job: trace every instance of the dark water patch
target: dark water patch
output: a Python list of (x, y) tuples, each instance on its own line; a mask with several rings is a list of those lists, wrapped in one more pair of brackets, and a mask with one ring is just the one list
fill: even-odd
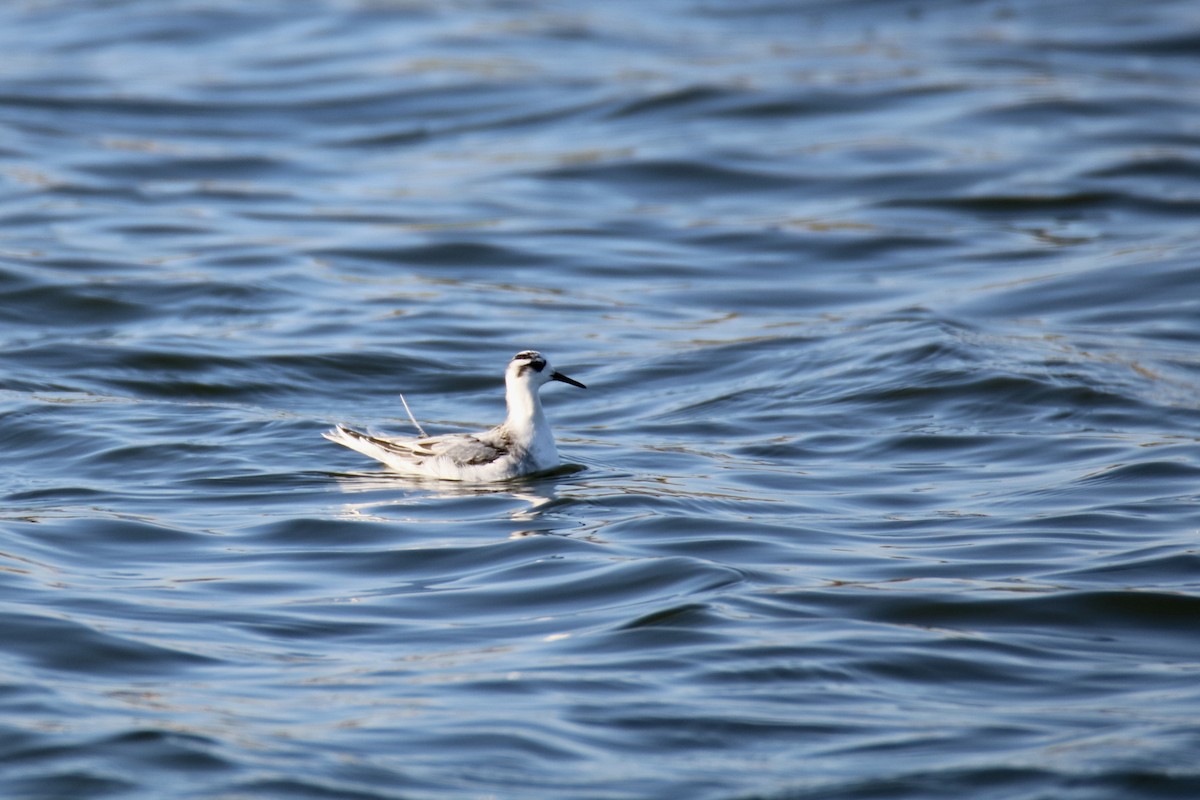
[[(310, 387), (325, 387), (330, 393), (341, 396), (348, 385), (360, 392), (382, 390), (398, 405), (398, 390), (419, 390), (430, 381), (429, 360), (392, 351), (375, 353), (370, 350), (305, 354), (238, 352), (236, 347), (199, 349), (185, 340), (170, 341), (162, 336), (155, 347), (138, 346), (132, 343), (97, 344), (81, 342), (43, 344), (12, 351), (5, 360), (24, 369), (45, 369), (60, 379), (99, 393), (90, 400), (97, 403), (105, 396), (175, 401), (231, 402), (300, 393), (311, 395)], [(197, 418), (208, 418), (211, 414), (197, 414)]]
[(1140, 461), (1136, 463), (1110, 465), (1099, 471), (1085, 476), (1081, 481), (1090, 484), (1114, 484), (1125, 487), (1141, 484), (1149, 484), (1157, 488), (1167, 488), (1176, 483), (1182, 487), (1194, 485), (1200, 473), (1200, 466), (1176, 460), (1157, 460), (1153, 461)]
[[(284, 613), (251, 616), (235, 615), (228, 620), (228, 626), (261, 641), (270, 642), (275, 646), (318, 648), (325, 642), (352, 642), (361, 640), (384, 638), (392, 641), (401, 619), (394, 620), (392, 625), (358, 619), (348, 619), (346, 615), (340, 614), (328, 619), (323, 619), (317, 614), (296, 612), (292, 614)], [(273, 595), (279, 593), (279, 587), (257, 585), (253, 582), (232, 586), (228, 592), (216, 593), (216, 598), (256, 594)], [(300, 653), (293, 653), (292, 657), (301, 657)]]
[[(456, 115), (448, 115), (435, 123), (427, 122), (416, 128), (405, 122), (397, 122), (392, 115), (362, 130), (341, 133), (337, 139), (328, 143), (333, 147), (360, 149), (406, 147), (484, 132), (491, 133), (514, 129), (533, 129), (556, 123), (568, 123), (576, 118), (589, 115), (605, 105), (603, 98), (573, 98), (567, 103), (552, 97), (540, 98), (537, 93), (528, 91), (514, 94), (509, 101), (486, 107), (486, 114), (460, 119), (468, 109), (475, 114), (482, 108), (477, 103), (464, 105)], [(484, 89), (484, 96), (491, 98), (495, 93), (495, 88)]]
[[(722, 387), (718, 397), (736, 397), (743, 391), (736, 385), (739, 380), (757, 382), (754, 366), (773, 361), (778, 380), (782, 381), (807, 369), (804, 358), (818, 340), (801, 335), (766, 331), (730, 340), (699, 338), (693, 339), (677, 350), (652, 354), (622, 365), (621, 382), (629, 382), (651, 390), (660, 387), (673, 387), (683, 390), (691, 386), (701, 377), (712, 385)], [(681, 398), (682, 409), (714, 401), (713, 397)], [(659, 417), (675, 412), (653, 407), (646, 412), (647, 416)], [(740, 389), (734, 392), (728, 391), (731, 385)]]
[[(117, 571), (147, 564), (170, 562), (179, 547), (186, 546), (190, 549), (206, 542), (207, 537), (197, 531), (171, 527), (154, 521), (116, 516), (99, 516), (93, 508), (90, 513), (78, 511), (68, 515), (46, 517), (38, 524), (23, 531), (30, 543), (36, 543), (37, 548), (52, 555), (55, 562), (85, 568), (101, 559), (120, 565)], [(61, 503), (65, 497), (55, 495), (54, 500)], [(82, 499), (76, 494), (73, 499)]]
[[(91, 200), (100, 201), (110, 201), (140, 205), (144, 200), (144, 196), (140, 188), (119, 183), (111, 185), (73, 180), (69, 182), (56, 183), (46, 193), (72, 203)], [(138, 258), (141, 254), (133, 253), (130, 258)]]
[[(859, 457), (895, 463), (897, 459), (910, 461), (918, 458), (944, 462), (952, 460), (959, 465), (972, 462), (980, 464), (1008, 462), (1008, 458), (1002, 457), (1003, 443), (998, 443), (995, 436), (969, 435), (950, 433), (913, 433), (892, 435), (879, 440), (866, 450), (858, 453)], [(1017, 442), (1014, 437), (1009, 440), (1011, 455), (1018, 456), (1028, 452), (1029, 442), (1022, 440)]]
[[(762, 313), (779, 313), (796, 312), (827, 313), (834, 309), (861, 303), (876, 291), (856, 283), (832, 288), (812, 286), (795, 286), (785, 290), (766, 284), (731, 287), (711, 294), (702, 294), (698, 297), (694, 288), (658, 292), (658, 301), (669, 304), (683, 303), (687, 298), (693, 303), (700, 302), (711, 308), (716, 309), (732, 303), (735, 307), (760, 309)], [(776, 264), (780, 268), (786, 268), (794, 259), (794, 255), (776, 256), (764, 251), (752, 259), (764, 265), (777, 260), (788, 263)], [(877, 291), (881, 297), (886, 292)]]
[(161, 283), (126, 280), (119, 287), (100, 282), (80, 286), (48, 285), (7, 293), (8, 311), (0, 316), (8, 322), (36, 326), (54, 325), (66, 329), (94, 326), (108, 327), (153, 319), (162, 315), (165, 307), (183, 313), (185, 319), (226, 319), (261, 313), (267, 307), (278, 307), (281, 299), (279, 293), (252, 286), (215, 282), (194, 283), (190, 282)]
[[(569, 580), (572, 575), (589, 572), (597, 555), (594, 546), (561, 537), (530, 537), (476, 545), (441, 543), (437, 545), (407, 546), (401, 537), (358, 544), (332, 541), (306, 547), (290, 542), (273, 544), (255, 539), (256, 553), (275, 552), (271, 559), (291, 565), (291, 569), (331, 576), (333, 588), (348, 592), (369, 578), (371, 597), (379, 599), (396, 597), (396, 603), (386, 602), (382, 617), (408, 608), (428, 605), (441, 607), (433, 616), (456, 615), (456, 604), (440, 596), (442, 592), (487, 592), (492, 581), (507, 584), (496, 588), (495, 611), (501, 614), (506, 607), (516, 612), (522, 603), (539, 603), (537, 588), (545, 581), (553, 592), (559, 579)], [(531, 587), (528, 597), (521, 585), (526, 574)], [(355, 576), (352, 580), (335, 578), (339, 576)], [(360, 527), (376, 527), (357, 522)], [(424, 618), (419, 614), (409, 618)]]
[[(1187, 260), (1157, 258), (1141, 263), (1133, 273), (1124, 266), (1109, 266), (1081, 271), (1069, 270), (1061, 274), (1048, 274), (1041, 278), (991, 293), (956, 310), (960, 313), (994, 313), (1007, 318), (1058, 315), (1090, 325), (1104, 325), (1118, 320), (1127, 323), (1132, 320), (1119, 318), (1124, 314), (1130, 314), (1156, 327), (1184, 310), (1164, 314), (1155, 307), (1168, 305), (1200, 280), (1200, 269)], [(1127, 301), (1135, 298), (1138, 302), (1133, 307)]]
[(147, 223), (132, 223), (113, 227), (111, 231), (125, 236), (138, 237), (142, 236), (172, 238), (183, 236), (202, 236), (213, 232), (210, 228), (200, 226), (175, 223)]
[(138, 302), (133, 302), (109, 295), (104, 289), (97, 287), (66, 288), (59, 286), (41, 286), (5, 293), (4, 311), (0, 311), (0, 318), (9, 323), (41, 326), (49, 323), (66, 327), (82, 327), (135, 321), (153, 316), (153, 310)]
[(303, 386), (327, 387), (334, 395), (342, 396), (342, 386), (354, 386), (356, 392), (371, 392), (373, 384), (395, 401), (399, 389), (418, 390), (429, 381), (429, 360), (392, 352), (370, 351), (315, 353), (304, 355), (281, 353), (248, 354), (228, 357), (212, 352), (198, 352), (189, 347), (184, 350), (110, 349), (104, 355), (115, 362), (107, 372), (110, 385), (134, 396), (170, 400), (200, 399), (214, 401), (270, 398), (296, 393)]
[(1041, 125), (1062, 130), (1062, 126), (1075, 119), (1108, 118), (1123, 119), (1133, 112), (1153, 115), (1157, 112), (1181, 108), (1180, 104), (1171, 101), (1161, 100), (1120, 98), (1116, 99), (1054, 97), (1031, 99), (1008, 105), (996, 105), (974, 115), (972, 121), (985, 124), (1016, 123), (1027, 125)]
[(328, 259), (356, 259), (381, 262), (398, 266), (463, 267), (490, 269), (501, 266), (529, 266), (544, 262), (544, 258), (534, 254), (495, 244), (460, 241), (456, 242), (434, 243), (417, 246), (398, 246), (394, 248), (376, 249), (361, 247), (341, 248), (312, 252), (312, 256)]
[(1139, 770), (1107, 769), (1079, 774), (1074, 770), (998, 765), (953, 768), (935, 767), (888, 777), (859, 777), (819, 783), (816, 787), (738, 795), (737, 800), (886, 800), (900, 797), (954, 800), (965, 796), (985, 800), (1004, 800), (1016, 796), (1035, 796), (1046, 790), (1064, 797), (1117, 798), (1130, 791), (1149, 798), (1182, 799), (1198, 782), (1190, 776), (1166, 779), (1149, 776)]
[[(93, 49), (102, 50), (110, 46), (123, 44), (131, 39), (144, 42), (171, 45), (200, 44), (228, 36), (250, 35), (274, 24), (272, 16), (258, 14), (249, 10), (216, 9), (190, 4), (182, 7), (177, 15), (162, 17), (151, 14), (127, 14), (128, 28), (126, 35), (107, 38), (105, 32), (95, 32), (95, 24), (108, 18), (109, 11), (103, 7), (83, 6), (72, 10), (69, 18), (72, 24), (63, 26), (51, 35), (55, 50), (64, 54), (72, 54)], [(45, 26), (52, 20), (61, 18), (44, 9), (32, 9), (30, 13), (16, 18), (21, 24), (32, 26)]]
[[(762, 646), (746, 646), (723, 651), (716, 663), (710, 663), (696, 680), (698, 684), (710, 687), (715, 692), (733, 692), (741, 689), (752, 690), (777, 702), (805, 702), (798, 689), (809, 686), (811, 692), (837, 684), (847, 685), (854, 681), (849, 665), (831, 666), (827, 657), (831, 652), (830, 648), (813, 643), (805, 647), (774, 648)], [(866, 722), (850, 720), (821, 722), (814, 716), (810, 724), (814, 735), (831, 737), (836, 735), (870, 733), (875, 727)]]
[[(939, 685), (945, 687), (943, 699), (947, 700), (984, 691), (1011, 702), (1055, 699), (1061, 702), (1066, 694), (1072, 698), (1103, 695), (1112, 688), (1096, 675), (1086, 679), (1077, 675), (1074, 669), (1043, 663), (1035, 670), (1030, 669), (1031, 663), (1038, 663), (1026, 654), (1016, 655), (1008, 648), (979, 643), (940, 642), (936, 647), (921, 648), (921, 655), (905, 647), (896, 648), (884, 658), (867, 656), (856, 667), (864, 673), (878, 675), (890, 681), (913, 685)], [(1070, 693), (1064, 691), (1058, 681), (1071, 682)], [(966, 748), (973, 749), (974, 743), (967, 743)]]
[(1133, 33), (1132, 37), (1104, 35), (1101, 40), (1092, 40), (1072, 38), (1056, 40), (1048, 44), (1056, 49), (1090, 54), (1111, 53), (1189, 59), (1200, 58), (1200, 37), (1190, 32), (1164, 32), (1159, 35), (1143, 37)]
[[(126, 796), (130, 792), (137, 791), (140, 785), (135, 782), (107, 774), (95, 774), (85, 769), (74, 769), (66, 768), (52, 773), (25, 777), (16, 777), (3, 781), (0, 786), (7, 786), (13, 798), (73, 797), (89, 797)], [(107, 769), (99, 771), (107, 773)]]
[[(225, 370), (238, 367), (242, 362), (235, 358), (210, 351), (182, 350), (159, 350), (120, 348), (114, 348), (111, 357), (116, 367), (135, 372), (158, 374), (166, 380), (184, 374), (194, 374), (214, 370)], [(180, 342), (184, 346), (190, 348), (190, 343)]]
[(631, 630), (645, 628), (672, 628), (681, 627), (688, 628), (693, 627), (706, 628), (712, 625), (716, 618), (708, 612), (708, 606), (700, 603), (687, 603), (649, 613), (623, 625), (621, 630)]
[[(99, 488), (76, 486), (54, 486), (10, 492), (5, 495), (9, 502), (25, 504), (35, 504), (44, 503), (56, 507), (63, 503), (80, 502), (90, 500), (94, 501), (109, 496), (108, 490)], [(35, 512), (30, 511), (31, 516), (26, 521), (36, 522), (40, 521)]]
[(1200, 162), (1181, 155), (1149, 156), (1125, 160), (1092, 170), (1086, 173), (1086, 177), (1099, 179), (1112, 178), (1150, 178), (1169, 179), (1173, 182), (1191, 182), (1200, 180)]
[[(113, 163), (111, 157), (98, 164), (75, 166), (82, 172), (103, 177), (118, 177), (122, 180), (145, 181), (193, 180), (198, 179), (215, 180), (260, 178), (282, 169), (284, 165), (272, 158), (254, 155), (227, 155), (210, 157), (150, 156), (135, 159), (126, 157), (123, 161)], [(295, 169), (295, 164), (288, 164), (289, 171)]]
[(886, 409), (897, 415), (923, 416), (933, 413), (956, 419), (991, 419), (993, 423), (1006, 419), (1039, 419), (1070, 409), (1075, 417), (1084, 416), (1095, 425), (1117, 428), (1144, 407), (1138, 400), (1100, 387), (1064, 385), (1032, 376), (1010, 375), (988, 375), (983, 377), (955, 370), (938, 370), (921, 376), (911, 384), (904, 386), (888, 385), (874, 390), (868, 389), (842, 399), (846, 403)]
[(398, 611), (408, 608), (421, 619), (451, 619), (467, 613), (479, 621), (495, 615), (518, 615), (551, 614), (562, 617), (599, 609), (643, 603), (655, 598), (697, 594), (718, 589), (741, 580), (740, 574), (728, 568), (681, 558), (669, 558), (622, 564), (611, 564), (577, 561), (533, 561), (486, 573), (486, 585), (472, 585), (476, 581), (454, 582), (436, 588), (427, 597), (397, 595), (391, 603)]
[(0, 93), (0, 107), (47, 110), (70, 115), (73, 119), (90, 115), (107, 115), (138, 116), (153, 120), (170, 120), (203, 115), (219, 109), (205, 104), (143, 97), (117, 96), (94, 96), (75, 94), (60, 91), (56, 93), (25, 94), (21, 93)]
[(144, 469), (148, 462), (168, 463), (177, 473), (184, 474), (189, 461), (198, 465), (215, 456), (220, 457), (223, 453), (223, 448), (217, 444), (173, 443), (157, 442), (116, 446), (97, 453), (87, 461), (98, 470), (122, 470), (127, 479), (144, 475), (149, 478), (161, 474), (161, 469)]
[[(866, 617), (894, 624), (976, 631), (1023, 629), (1031, 633), (1066, 629), (1083, 638), (1098, 642), (1118, 640), (1125, 647), (1135, 641), (1147, 642), (1158, 637), (1174, 634), (1186, 636), (1189, 620), (1195, 613), (1200, 600), (1188, 595), (1147, 591), (1087, 591), (984, 600), (980, 599), (948, 598), (942, 601), (903, 595), (893, 595), (873, 606)], [(1169, 641), (1162, 643), (1161, 650), (1173, 650)]]
[[(674, 512), (611, 522), (606, 526), (607, 535), (621, 538), (657, 555), (676, 555), (709, 560), (715, 563), (737, 563), (747, 570), (751, 564), (784, 568), (807, 557), (807, 553), (792, 551), (813, 542), (811, 534), (793, 522), (799, 506), (795, 501), (774, 507), (764, 504), (764, 511), (756, 514), (741, 514), (732, 495), (722, 508), (711, 510), (702, 508), (689, 512), (692, 502), (672, 502)], [(755, 576), (758, 583), (769, 582), (769, 578)], [(752, 529), (756, 532), (753, 539), (745, 534)]]
[(1088, 506), (1087, 511), (1063, 512), (1063, 506), (1056, 506), (1059, 513), (1042, 513), (1021, 521), (1009, 523), (1017, 530), (1026, 531), (1032, 530), (1066, 532), (1079, 532), (1099, 536), (1122, 531), (1128, 531), (1130, 528), (1148, 524), (1144, 514), (1132, 518), (1118, 507)]
[(517, 758), (551, 762), (558, 759), (569, 763), (586, 758), (585, 754), (569, 746), (569, 741), (560, 739), (552, 729), (540, 730), (535, 727), (526, 732), (515, 732), (504, 718), (489, 719), (485, 714), (477, 723), (470, 725), (451, 725), (446, 732), (433, 735), (433, 741), (437, 749), (443, 749), (447, 751), (486, 752), (490, 754), (485, 762), (473, 764), (473, 769), (485, 774), (497, 770), (506, 771), (513, 768), (510, 759)]
[[(296, 516), (268, 522), (238, 531), (238, 537), (251, 539), (260, 547), (268, 546), (278, 548), (283, 552), (305, 552), (318, 560), (336, 551), (329, 548), (353, 548), (367, 546), (374, 548), (403, 542), (403, 531), (387, 532), (381, 530), (380, 526), (366, 525), (354, 519), (337, 520)], [(374, 553), (374, 557), (380, 557), (380, 553)]]
[(208, 658), (188, 652), (155, 644), (130, 636), (103, 630), (76, 620), (40, 614), (9, 612), (5, 617), (2, 628), (10, 652), (36, 668), (95, 676), (164, 677), (178, 674), (183, 670), (215, 663)]
[(346, 387), (353, 387), (351, 395), (382, 390), (394, 399), (399, 391), (416, 392), (444, 388), (444, 366), (434, 358), (371, 346), (350, 350), (300, 354), (266, 354), (252, 363), (243, 364), (243, 368), (253, 368), (255, 363), (269, 368), (278, 375), (280, 387), (313, 386), (323, 387), (335, 396), (346, 396)]
[[(809, 723), (774, 715), (767, 711), (761, 715), (732, 718), (715, 715), (680, 715), (652, 700), (622, 706), (592, 706), (582, 703), (572, 710), (571, 720), (575, 725), (609, 731), (613, 740), (608, 746), (627, 753), (684, 751), (699, 754), (720, 752), (724, 741), (754, 742), (759, 747), (770, 751), (787, 743), (810, 741), (828, 735), (830, 724), (824, 721)], [(716, 775), (700, 776), (700, 780), (718, 780)]]
[(434, 138), (440, 134), (444, 135), (445, 131), (434, 131), (428, 126), (415, 127), (395, 122), (388, 122), (383, 129), (370, 132), (358, 132), (329, 143), (329, 146), (350, 148), (356, 150), (367, 148), (382, 148), (387, 149), (419, 144)]
[[(118, 764), (124, 762), (139, 764), (144, 760), (149, 760), (168, 773), (178, 770), (182, 773), (219, 771), (230, 766), (228, 761), (212, 752), (219, 745), (216, 741), (202, 736), (176, 731), (144, 729), (115, 734), (77, 745), (78, 749), (84, 752), (93, 751)], [(51, 754), (43, 752), (39, 755), (44, 759)]]
[(1046, 580), (1111, 584), (1114, 588), (1121, 587), (1170, 587), (1180, 590), (1195, 590), (1200, 584), (1200, 553), (1188, 551), (1146, 555), (1140, 552), (1124, 553), (1119, 555), (1093, 559), (1101, 563), (1048, 575)]
[(1119, 207), (1129, 200), (1128, 196), (1115, 192), (1078, 191), (1055, 194), (991, 195), (944, 197), (904, 198), (888, 200), (881, 204), (887, 207), (908, 207), (951, 210), (972, 215), (988, 214), (995, 215), (1014, 215), (1051, 212), (1063, 214), (1100, 210)]
[(902, 252), (906, 259), (920, 252), (923, 258), (934, 257), (947, 257), (937, 251), (958, 247), (962, 244), (952, 237), (938, 236), (931, 234), (918, 235), (914, 234), (882, 233), (877, 235), (868, 235), (856, 236), (845, 241), (834, 243), (829, 250), (829, 257), (833, 260), (851, 263), (884, 259)]
[(663, 92), (625, 102), (608, 113), (609, 118), (615, 119), (643, 115), (655, 115), (666, 113), (674, 115), (681, 111), (685, 111), (689, 114), (709, 114), (732, 99), (739, 97), (739, 93), (715, 86), (695, 85)]
[(510, 96), (520, 94), (520, 85), (510, 83), (500, 85), (472, 81), (432, 87), (400, 88), (390, 81), (360, 83), (335, 78), (324, 83), (305, 80), (288, 81), (286, 85), (269, 84), (261, 86), (244, 83), (235, 88), (240, 95), (262, 93), (267, 99), (267, 103), (290, 108), (301, 114), (338, 112), (343, 120), (349, 116), (359, 124), (377, 119), (415, 118), (426, 120), (450, 118), (484, 112), (493, 112), (508, 107)]
[(0, 297), (9, 297), (11, 292), (33, 289), (45, 283), (43, 277), (17, 263), (12, 263), (0, 268), (0, 289), (3, 293)]
[[(521, 539), (454, 544), (452, 540), (432, 543), (420, 538), (421, 545), (411, 542), (414, 533), (392, 523), (382, 532), (379, 525), (368, 525), (362, 521), (324, 522), (313, 520), (307, 526), (289, 520), (265, 525), (248, 533), (259, 548), (272, 547), (289, 559), (318, 565), (324, 563), (348, 574), (389, 578), (393, 583), (410, 585), (417, 588), (451, 585), (458, 581), (488, 581), (507, 570), (540, 569), (529, 565), (552, 561), (573, 561), (575, 565), (561, 564), (565, 569), (588, 569), (579, 560), (598, 556), (592, 545), (563, 537), (529, 537)], [(307, 536), (300, 533), (306, 527), (313, 528)]]
[(144, 379), (134, 378), (112, 378), (106, 382), (108, 387), (119, 394), (152, 399), (187, 399), (218, 402), (232, 402), (242, 400), (250, 400), (268, 397), (277, 391), (277, 385), (265, 382), (232, 384), (224, 380), (191, 380), (176, 378), (165, 382), (155, 376)]
[(421, 227), (420, 218), (413, 215), (374, 209), (353, 210), (349, 209), (299, 207), (295, 209), (280, 209), (265, 210), (249, 209), (244, 212), (245, 218), (267, 222), (292, 224), (299, 223), (311, 225), (318, 223), (352, 223), (377, 226), (408, 226)]
[[(298, 187), (280, 187), (231, 179), (227, 180), (190, 180), (147, 182), (138, 187), (144, 198), (155, 200), (180, 202), (189, 200), (203, 202), (227, 202), (238, 208), (238, 216), (245, 219), (270, 218), (273, 213), (277, 217), (281, 211), (268, 212), (260, 210), (262, 202), (283, 205), (299, 202), (305, 195)], [(220, 251), (215, 244), (211, 254), (207, 249), (195, 254), (199, 260)], [(278, 253), (271, 249), (277, 264), (280, 257)]]
[(698, 161), (643, 160), (635, 162), (606, 164), (595, 166), (565, 167), (541, 172), (538, 177), (555, 180), (595, 182), (644, 197), (666, 199), (691, 191), (702, 191), (708, 193), (725, 193), (747, 191), (768, 191), (797, 187), (803, 182), (799, 179), (784, 175)]
[(884, 208), (915, 208), (950, 211), (962, 215), (1021, 219), (1034, 215), (1048, 215), (1055, 220), (1104, 219), (1104, 215), (1117, 213), (1161, 218), (1165, 216), (1189, 216), (1200, 212), (1200, 202), (1191, 198), (1162, 196), (1158, 192), (1140, 193), (1083, 189), (1054, 194), (1036, 191), (1025, 194), (974, 194), (964, 185), (962, 192), (948, 192), (940, 196), (932, 193), (917, 197), (900, 197), (884, 201), (878, 205)]

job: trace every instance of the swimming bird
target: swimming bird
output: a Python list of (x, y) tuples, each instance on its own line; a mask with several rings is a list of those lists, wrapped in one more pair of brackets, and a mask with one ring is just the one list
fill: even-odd
[(581, 388), (585, 385), (556, 371), (538, 351), (528, 350), (517, 353), (509, 362), (505, 373), (507, 417), (502, 424), (481, 433), (425, 436), (419, 425), (420, 437), (375, 437), (340, 425), (322, 434), (326, 438), (377, 460), (396, 471), (410, 476), (474, 482), (495, 482), (550, 470), (561, 464), (550, 426), (543, 411), (539, 393), (540, 386), (552, 381), (560, 381)]

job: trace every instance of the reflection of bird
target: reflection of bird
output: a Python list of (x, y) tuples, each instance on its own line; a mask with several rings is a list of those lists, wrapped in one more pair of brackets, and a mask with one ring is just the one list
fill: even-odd
[(340, 425), (323, 434), (326, 438), (382, 462), (390, 468), (405, 475), (474, 482), (493, 482), (550, 470), (561, 464), (551, 430), (543, 411), (538, 389), (552, 379), (586, 389), (583, 384), (555, 371), (541, 354), (535, 351), (523, 351), (513, 357), (506, 370), (505, 377), (508, 414), (504, 423), (482, 433), (410, 438), (385, 438), (363, 434)]

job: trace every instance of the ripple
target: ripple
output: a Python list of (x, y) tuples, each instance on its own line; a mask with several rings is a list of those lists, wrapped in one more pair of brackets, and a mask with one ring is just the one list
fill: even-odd
[(463, 266), (490, 269), (500, 266), (545, 263), (545, 259), (534, 254), (498, 245), (463, 241), (448, 243), (438, 243), (402, 248), (389, 248), (382, 250), (360, 247), (338, 248), (316, 252), (312, 254), (324, 258), (349, 258), (375, 260), (396, 264), (434, 266)]
[(121, 322), (130, 322), (150, 316), (153, 312), (143, 304), (105, 295), (103, 289), (79, 287), (70, 289), (59, 286), (43, 286), (5, 293), (5, 312), (0, 312), (5, 322), (32, 325), (43, 325), (49, 322), (75, 327), (106, 325)]
[(6, 637), (11, 637), (8, 651), (19, 657), (35, 668), (88, 675), (127, 676), (138, 678), (174, 675), (188, 669), (213, 664), (212, 660), (203, 656), (142, 641), (136, 638), (101, 630), (79, 621), (41, 614), (10, 612), (5, 617), (3, 628)]
[(643, 196), (655, 198), (667, 198), (689, 191), (702, 191), (716, 193), (752, 190), (765, 191), (796, 186), (799, 180), (774, 172), (765, 172), (695, 161), (673, 160), (654, 160), (629, 163), (604, 164), (596, 166), (564, 167), (539, 173), (539, 178), (568, 181), (585, 181), (599, 183)]
[[(197, 797), (945, 798), (1196, 796), (1194, 635), (1200, 366), (1197, 297), (1194, 11), (1188, 3), (1052, 5), (837, 3), (652, 6), (313, 2), (239, 9), (200, 0), (171, 4), (0, 4), (6, 86), (0, 97), (0, 443), (5, 456), (0, 587), (4, 796), (150, 795), (167, 785)], [(499, 487), (444, 487), (373, 470), (318, 437), (333, 420), (408, 430), (399, 391), (431, 430), (473, 430), (501, 417), (503, 360), (528, 346), (547, 350), (592, 388), (578, 395), (544, 394), (563, 458), (584, 467)]]
[(740, 574), (734, 570), (689, 559), (671, 558), (615, 564), (543, 560), (521, 563), (505, 569), (489, 569), (485, 575), (462, 582), (451, 580), (420, 594), (403, 593), (392, 598), (390, 606), (415, 618), (452, 619), (464, 615), (482, 621), (492, 616), (545, 615), (556, 618), (620, 607), (635, 606), (666, 597), (689, 596), (718, 589), (740, 580)]

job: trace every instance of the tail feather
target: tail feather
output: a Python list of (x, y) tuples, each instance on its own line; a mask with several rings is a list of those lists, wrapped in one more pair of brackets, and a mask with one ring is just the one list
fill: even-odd
[(401, 401), (408, 415), (410, 420), (422, 438), (428, 438), (428, 435), (418, 422), (410, 408), (403, 394), (400, 394)]
[(420, 465), (422, 455), (398, 441), (393, 441), (364, 434), (339, 424), (332, 429), (322, 433), (323, 437), (385, 464), (392, 469), (403, 472), (418, 473), (416, 467)]

